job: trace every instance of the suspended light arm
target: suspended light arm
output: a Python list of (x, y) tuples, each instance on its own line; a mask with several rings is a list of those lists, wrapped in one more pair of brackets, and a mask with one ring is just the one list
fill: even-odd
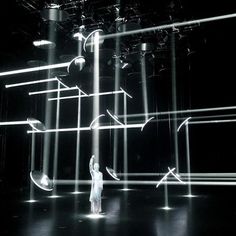
[(49, 65), (44, 66), (34, 67), (23, 69), (14, 70), (5, 72), (0, 72), (0, 77), (10, 75), (25, 73), (33, 72), (38, 71), (51, 69), (67, 67), (69, 64), (69, 62), (64, 62), (66, 63), (62, 63)]
[(31, 96), (32, 95), (44, 94), (49, 93), (53, 93), (57, 92), (66, 91), (78, 90), (78, 87), (67, 87), (69, 88), (56, 89), (46, 90), (31, 92), (27, 93)]
[[(30, 123), (26, 120), (27, 121), (12, 121), (4, 122), (0, 122), (0, 126), (4, 126), (19, 125), (25, 125)], [(37, 124), (41, 122), (36, 120), (34, 121), (32, 121), (32, 123)]]
[(125, 92), (121, 90), (118, 91), (114, 91), (106, 92), (97, 93), (87, 94), (83, 92), (86, 95), (79, 95), (81, 96), (77, 95), (73, 96), (68, 96), (57, 98), (49, 98), (48, 101), (64, 100), (71, 99), (77, 99), (79, 97), (89, 97), (87, 96), (91, 97), (98, 96), (103, 96), (117, 94), (122, 94)]

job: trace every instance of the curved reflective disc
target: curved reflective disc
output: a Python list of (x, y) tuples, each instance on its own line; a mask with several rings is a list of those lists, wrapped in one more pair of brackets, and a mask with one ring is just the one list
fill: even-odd
[(81, 71), (84, 67), (86, 62), (84, 57), (82, 56), (78, 56), (74, 58), (70, 63), (67, 68), (67, 72), (69, 73), (77, 71)]
[[(98, 29), (93, 31), (86, 37), (86, 38), (84, 42), (83, 48), (85, 52), (94, 52), (94, 39), (95, 33), (99, 32), (99, 34), (100, 36), (104, 34), (103, 31), (104, 30)], [(99, 44), (102, 44), (104, 41), (104, 39), (99, 38)]]
[(36, 185), (40, 188), (46, 191), (52, 191), (53, 189), (53, 181), (49, 179), (50, 178), (41, 171), (37, 171), (35, 170), (30, 172), (30, 177), (31, 179), (34, 183)]
[(117, 176), (116, 172), (112, 169), (112, 168), (106, 167), (106, 169), (109, 175), (116, 180), (120, 180)]
[(34, 46), (38, 48), (47, 50), (49, 49), (53, 49), (57, 46), (56, 45), (54, 42), (47, 40), (36, 40), (38, 41), (34, 41), (33, 44)]
[(44, 125), (43, 126), (43, 122), (42, 124), (39, 120), (32, 118), (27, 118), (27, 120), (29, 124), (34, 130), (39, 131), (45, 131), (46, 129)]

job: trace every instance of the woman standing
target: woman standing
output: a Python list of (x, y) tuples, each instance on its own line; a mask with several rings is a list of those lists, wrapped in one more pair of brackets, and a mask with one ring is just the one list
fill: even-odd
[(90, 160), (89, 164), (89, 168), (92, 179), (91, 190), (89, 199), (91, 203), (91, 212), (95, 214), (98, 214), (100, 211), (101, 213), (101, 195), (103, 188), (103, 175), (99, 170), (99, 164), (94, 162), (96, 161), (95, 160), (94, 155), (93, 155)]

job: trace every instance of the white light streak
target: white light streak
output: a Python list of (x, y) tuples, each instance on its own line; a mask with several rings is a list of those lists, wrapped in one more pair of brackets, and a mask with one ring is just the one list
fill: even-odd
[[(25, 121), (14, 121), (0, 122), (0, 126), (17, 125), (23, 125), (28, 124), (29, 126), (29, 122), (27, 120)], [(35, 121), (33, 121), (31, 122), (36, 124), (41, 122), (37, 120), (33, 120)]]
[(28, 93), (30, 96), (33, 95), (43, 94), (52, 93), (64, 91), (67, 91), (78, 90), (78, 87), (68, 87), (66, 88), (56, 89), (46, 90), (31, 92)]
[(172, 171), (176, 170), (174, 169), (176, 168), (172, 168), (171, 171), (169, 168), (169, 170), (164, 176), (158, 183), (156, 186), (157, 189), (161, 183), (165, 181), (163, 180), (167, 180), (166, 179), (171, 172)]
[[(83, 92), (85, 95), (81, 95), (80, 97), (87, 97), (102, 96), (107, 95), (118, 94), (122, 94), (125, 92), (121, 91), (111, 91), (109, 92), (104, 92), (98, 93), (86, 94)], [(76, 99), (80, 96), (78, 95), (74, 95), (76, 96), (68, 96), (57, 98), (51, 98), (47, 100), (50, 101), (54, 101), (59, 99), (60, 100), (75, 99)]]
[[(118, 181), (110, 180), (104, 180), (103, 183), (105, 185), (122, 185), (126, 183), (127, 183), (130, 185), (156, 185), (156, 181), (135, 180), (122, 180)], [(236, 186), (236, 181), (191, 181), (190, 183), (191, 185), (208, 186)], [(91, 180), (77, 180), (79, 181), (71, 180), (54, 180), (54, 184), (61, 185), (72, 185), (76, 184), (85, 185), (91, 185)], [(179, 185), (180, 182), (178, 181), (163, 181), (163, 184), (172, 185)]]
[(193, 121), (187, 123), (189, 124), (203, 124), (218, 123), (227, 123), (236, 122), (236, 119), (230, 119), (228, 120), (216, 120), (202, 121)]
[[(149, 116), (153, 115), (152, 116), (156, 115), (157, 116), (167, 115), (178, 114), (191, 113), (206, 112), (217, 111), (234, 110), (236, 109), (236, 106), (227, 106), (225, 107), (218, 107), (210, 108), (194, 109), (180, 110), (172, 111), (154, 112), (148, 114)], [(138, 114), (131, 114), (127, 116), (131, 118), (134, 117), (139, 117), (146, 116), (146, 114), (145, 113), (142, 113)], [(119, 115), (119, 117), (123, 118), (123, 115)]]
[(185, 119), (179, 126), (177, 130), (178, 133), (179, 131), (183, 125), (187, 123), (189, 119), (190, 121), (191, 117), (189, 117)]
[(143, 125), (141, 129), (142, 132), (143, 130), (146, 125), (150, 120), (154, 119), (154, 117), (152, 117), (147, 120), (146, 121)]
[(14, 70), (5, 72), (0, 72), (0, 77), (10, 75), (25, 73), (33, 72), (38, 71), (52, 69), (66, 67), (69, 65), (69, 62), (64, 62), (66, 63), (53, 64), (44, 66), (34, 67), (23, 69)]
[(236, 13), (232, 14), (229, 14), (218, 16), (206, 18), (202, 18), (202, 19), (188, 21), (182, 22), (178, 22), (170, 24), (163, 25), (157, 26), (141, 29), (124, 32), (118, 33), (109, 34), (102, 36), (101, 37), (101, 38), (106, 39), (108, 38), (119, 37), (136, 34), (141, 34), (152, 31), (156, 31), (166, 29), (171, 29), (180, 27), (185, 26), (196, 24), (205, 23), (214, 21), (227, 19), (236, 17)]
[(106, 110), (110, 117), (118, 123), (118, 124), (123, 125), (124, 125), (124, 124), (120, 122), (116, 116), (111, 114), (109, 111), (110, 110)]
[(54, 43), (48, 40), (36, 40), (38, 41), (33, 41), (33, 45), (37, 47), (39, 47), (45, 45), (50, 45), (54, 44)]
[(15, 87), (23, 86), (35, 84), (48, 82), (55, 81), (61, 82), (56, 78), (51, 78), (49, 79), (40, 80), (32, 81), (18, 83), (10, 84), (5, 85), (6, 88), (10, 88)]
[[(91, 128), (89, 127), (81, 127), (79, 128), (71, 128), (53, 129), (49, 129), (42, 131), (44, 130), (30, 130), (26, 132), (28, 133), (46, 133), (61, 132), (65, 132), (80, 131), (84, 131), (91, 130)], [(114, 125), (93, 127), (92, 129), (104, 130), (111, 129), (118, 129), (135, 128), (142, 128), (143, 126), (143, 124), (128, 124), (126, 125)]]
[(102, 114), (98, 116), (90, 123), (90, 124), (89, 128), (92, 129), (96, 128), (92, 126), (95, 124), (94, 123), (101, 117), (105, 116), (106, 115)]
[(123, 90), (124, 95), (125, 93), (127, 97), (128, 96), (130, 98), (134, 98), (129, 94), (121, 87), (120, 88), (122, 92)]

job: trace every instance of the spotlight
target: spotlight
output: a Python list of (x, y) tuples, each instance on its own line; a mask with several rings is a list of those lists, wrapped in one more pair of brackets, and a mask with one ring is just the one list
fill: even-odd
[[(94, 37), (96, 33), (96, 32), (100, 32), (99, 33), (100, 36), (104, 34), (103, 30), (101, 29), (97, 29), (95, 30), (88, 34), (88, 35), (85, 39), (83, 46), (84, 51), (87, 52), (94, 52), (94, 45), (95, 45), (94, 41)], [(99, 45), (103, 44), (104, 40), (105, 39), (99, 38)]]
[(41, 171), (37, 171), (35, 170), (30, 172), (30, 177), (34, 184), (40, 188), (46, 191), (52, 191), (53, 189), (53, 181), (49, 179), (49, 177)]
[(70, 73), (81, 71), (84, 67), (86, 62), (84, 57), (82, 56), (78, 56), (74, 58), (69, 64), (67, 68), (67, 72)]
[(47, 40), (35, 40), (37, 41), (33, 41), (33, 45), (38, 48), (43, 49), (53, 49), (57, 46), (56, 45), (54, 42)]

